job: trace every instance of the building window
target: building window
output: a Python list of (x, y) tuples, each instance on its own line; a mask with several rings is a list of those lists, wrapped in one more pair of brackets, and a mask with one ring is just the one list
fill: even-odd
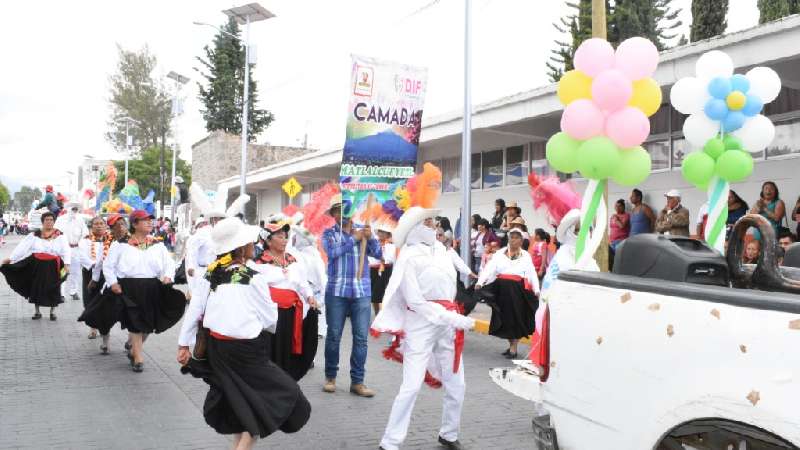
[(652, 170), (664, 170), (670, 168), (670, 157), (671, 153), (670, 148), (670, 139), (663, 139), (644, 143), (643, 147), (647, 150), (651, 157), (652, 165)]
[(484, 189), (502, 187), (503, 183), (503, 150), (496, 150), (483, 153), (482, 180)]
[(540, 142), (534, 142), (530, 144), (530, 172), (535, 173), (540, 176), (546, 176), (550, 174), (550, 169), (546, 157), (546, 141), (542, 141)]
[(482, 162), (481, 153), (473, 153), (471, 157), (471, 189), (481, 189), (481, 164)]
[(442, 186), (444, 192), (459, 192), (461, 187), (461, 164), (460, 157), (455, 157), (442, 160), (442, 166), (441, 168), (443, 180)]
[(674, 168), (681, 168), (683, 159), (689, 154), (693, 151), (687, 141), (682, 137), (673, 139), (672, 166)]
[(766, 157), (771, 158), (800, 155), (800, 119), (797, 118), (786, 122), (775, 124), (775, 137), (770, 145), (766, 148)]
[(520, 146), (510, 147), (506, 149), (505, 185), (510, 186), (523, 184), (526, 182), (527, 172), (527, 162), (525, 156), (525, 147), (521, 145)]

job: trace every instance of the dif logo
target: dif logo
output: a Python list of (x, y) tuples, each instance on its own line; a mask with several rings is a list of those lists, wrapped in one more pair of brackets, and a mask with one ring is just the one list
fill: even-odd
[(371, 97), (374, 83), (374, 72), (372, 67), (356, 65), (355, 70), (355, 74), (354, 95)]
[(422, 80), (415, 79), (406, 77), (401, 75), (395, 75), (395, 88), (397, 93), (413, 97), (417, 97), (421, 95), (423, 88), (423, 84)]

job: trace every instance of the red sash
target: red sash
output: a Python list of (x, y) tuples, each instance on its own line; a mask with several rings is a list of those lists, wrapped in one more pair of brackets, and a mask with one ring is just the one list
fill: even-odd
[[(459, 369), (461, 358), (463, 351), (465, 337), (464, 330), (458, 330), (455, 331), (454, 346), (454, 354), (453, 373), (457, 373)], [(460, 314), (464, 314), (464, 306), (462, 304), (447, 300), (434, 300), (433, 302), (440, 304), (448, 311), (454, 311)]]
[(273, 301), (282, 309), (295, 308), (294, 317), (293, 337), (292, 342), (292, 354), (302, 354), (302, 347), (303, 307), (303, 303), (297, 293), (293, 290), (270, 287), (270, 293)]
[(57, 267), (58, 276), (61, 276), (60, 272), (61, 268), (61, 259), (59, 256), (46, 253), (33, 253), (34, 258), (44, 261), (56, 261)]
[(527, 278), (524, 278), (518, 275), (505, 274), (501, 274), (496, 277), (499, 279), (514, 281), (523, 283), (525, 290), (532, 291), (532, 286)]
[(219, 340), (224, 340), (228, 341), (232, 340), (236, 340), (236, 338), (233, 338), (216, 332), (212, 330), (209, 331), (210, 336), (211, 336)]

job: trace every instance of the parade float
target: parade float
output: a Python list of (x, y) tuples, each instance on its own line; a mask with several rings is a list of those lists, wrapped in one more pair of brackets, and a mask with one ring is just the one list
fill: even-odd
[[(532, 402), (533, 448), (545, 450), (620, 449), (792, 449), (800, 447), (800, 421), (795, 414), (800, 358), (787, 350), (800, 343), (800, 269), (779, 265), (774, 228), (760, 215), (745, 215), (732, 229), (729, 242), (720, 244), (720, 221), (725, 222), (725, 194), (729, 183), (744, 180), (753, 169), (748, 152), (765, 148), (775, 136), (771, 121), (760, 113), (763, 104), (774, 99), (781, 84), (772, 70), (757, 67), (743, 75), (734, 75), (731, 59), (717, 51), (702, 56), (697, 63), (697, 78), (679, 81), (672, 89), (672, 101), (681, 112), (690, 114), (683, 131), (696, 150), (684, 160), (683, 176), (710, 196), (706, 241), (644, 233), (628, 239), (617, 248), (613, 273), (599, 273), (591, 260), (607, 222), (601, 182), (607, 179), (622, 185), (634, 185), (647, 178), (650, 158), (636, 147), (649, 133), (645, 115), (654, 113), (661, 104), (661, 88), (650, 78), (659, 58), (654, 44), (635, 37), (614, 49), (602, 39), (584, 41), (575, 54), (575, 70), (565, 74), (558, 86), (558, 96), (565, 104), (561, 132), (548, 141), (547, 158), (554, 170), (581, 173), (589, 182), (578, 208), (563, 214), (565, 201), (556, 209), (562, 217), (557, 233), (562, 246), (544, 281), (529, 359), (516, 361), (514, 367), (492, 369), (490, 375), (501, 388)], [(755, 265), (741, 264), (745, 233), (752, 227), (759, 229), (764, 249)], [(800, 261), (800, 243), (788, 249), (783, 264)], [(533, 195), (544, 202), (557, 191), (551, 190)], [(542, 191), (542, 180), (531, 180), (535, 190)]]

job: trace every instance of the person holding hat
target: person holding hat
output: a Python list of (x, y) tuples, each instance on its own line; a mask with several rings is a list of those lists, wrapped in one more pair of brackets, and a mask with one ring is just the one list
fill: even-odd
[[(97, 293), (96, 289), (97, 285), (93, 284), (90, 290), (90, 286), (92, 279), (92, 271), (98, 260), (106, 254), (110, 248), (111, 242), (108, 238), (109, 234), (106, 229), (106, 221), (100, 216), (95, 216), (91, 221), (91, 228), (90, 233), (79, 241), (78, 248), (79, 262), (82, 269), (82, 298), (85, 309)], [(88, 338), (94, 340), (97, 336), (97, 329), (91, 328)]]
[(151, 235), (153, 216), (143, 210), (136, 210), (130, 216), (131, 235), (112, 244), (103, 263), (103, 274), (110, 287), (106, 301), (124, 304), (120, 318), (122, 328), (128, 330), (131, 349), (129, 356), (133, 371), (138, 373), (143, 371), (143, 345), (147, 335), (154, 332), (159, 333), (167, 330), (180, 320), (186, 303), (184, 293), (173, 288), (172, 283), (175, 270), (175, 263), (164, 244)]
[(476, 290), (480, 290), (488, 284), (487, 288), (491, 293), (491, 300), (486, 302), (492, 307), (489, 334), (508, 340), (509, 348), (502, 354), (511, 360), (518, 357), (517, 347), (520, 339), (531, 335), (534, 330), (534, 317), (538, 304), (539, 286), (538, 275), (529, 254), (522, 249), (523, 233), (519, 228), (510, 228), (508, 232), (509, 245), (494, 254), (480, 274), (476, 284)]
[[(279, 315), (276, 304), (271, 300), (269, 275), (260, 273), (247, 263), (253, 256), (253, 242), (258, 238), (259, 227), (246, 225), (235, 217), (222, 219), (211, 232), (214, 251), (218, 256), (209, 266), (192, 299), (181, 328), (177, 358), (182, 367), (181, 371), (203, 379), (209, 386), (203, 413), (206, 423), (219, 433), (234, 436), (234, 449), (251, 449), (258, 438), (265, 438), (278, 430), (288, 433), (299, 431), (309, 420), (311, 409), (310, 404), (295, 381), (283, 370), (270, 360), (271, 331), (275, 331)], [(189, 349), (195, 345), (194, 354)]]
[(401, 249), (383, 299), (383, 307), (373, 322), (371, 332), (375, 335), (388, 332), (394, 336), (391, 346), (384, 351), (384, 356), (403, 363), (403, 380), (393, 404), (386, 429), (379, 446), (385, 450), (397, 450), (406, 438), (416, 398), (423, 381), (434, 387), (443, 386), (445, 390), (442, 421), (437, 442), (450, 449), (461, 449), (458, 434), (465, 390), (464, 367), (462, 356), (464, 331), (474, 327), (475, 320), (462, 315), (460, 305), (455, 302), (457, 273), (446, 248), (437, 240), (433, 219), (441, 210), (413, 206), (402, 215), (393, 234), (395, 243)]
[(259, 232), (265, 235), (267, 247), (255, 266), (255, 270), (267, 276), (271, 300), (278, 305), (278, 316), (276, 328), (271, 344), (270, 351), (271, 360), (296, 380), (300, 380), (310, 368), (316, 354), (318, 341), (318, 306), (309, 283), (305, 265), (301, 261), (301, 256), (287, 250), (289, 225), (268, 224)]
[(35, 313), (32, 317), (33, 320), (41, 319), (40, 307), (50, 307), (50, 321), (56, 321), (55, 308), (64, 301), (61, 292), (61, 285), (63, 278), (69, 271), (71, 260), (70, 248), (64, 236), (54, 227), (55, 221), (55, 215), (48, 211), (41, 215), (42, 228), (28, 235), (15, 247), (9, 258), (3, 260), (0, 269), (10, 287), (19, 294), (35, 305)]
[[(69, 200), (65, 206), (67, 212), (56, 219), (55, 227), (63, 234), (69, 245), (72, 259), (77, 263), (81, 260), (81, 255), (78, 247), (80, 240), (90, 234), (85, 221), (78, 213), (79, 209), (79, 203), (73, 200)], [(65, 295), (69, 295), (74, 300), (79, 300), (78, 293), (81, 283), (82, 276), (81, 271), (81, 264), (70, 264), (70, 272), (62, 287)]]
[(342, 217), (342, 195), (337, 193), (331, 200), (328, 214), (334, 218), (336, 224), (323, 232), (322, 245), (328, 259), (328, 280), (325, 297), (327, 330), (325, 345), (325, 375), (326, 379), (323, 390), (328, 393), (336, 392), (335, 380), (338, 370), (340, 341), (346, 318), (349, 314), (352, 327), (353, 343), (351, 353), (351, 381), (350, 392), (361, 397), (372, 397), (375, 393), (364, 385), (365, 367), (367, 355), (367, 344), (371, 311), (370, 305), (371, 295), (368, 261), (361, 257), (363, 247), (365, 255), (380, 259), (382, 255), (379, 243), (372, 236), (369, 228), (355, 229), (349, 219)]
[(676, 189), (672, 189), (664, 194), (667, 200), (665, 208), (661, 210), (655, 224), (656, 231), (662, 234), (682, 236), (690, 236), (689, 226), (690, 222), (689, 211), (681, 205), (681, 193)]
[(385, 292), (385, 288), (391, 276), (392, 268), (396, 258), (396, 248), (392, 242), (392, 229), (391, 225), (386, 223), (382, 223), (377, 226), (378, 241), (381, 247), (382, 258), (369, 257), (370, 276), (371, 286), (371, 302), (375, 316), (380, 311), (381, 303)]

